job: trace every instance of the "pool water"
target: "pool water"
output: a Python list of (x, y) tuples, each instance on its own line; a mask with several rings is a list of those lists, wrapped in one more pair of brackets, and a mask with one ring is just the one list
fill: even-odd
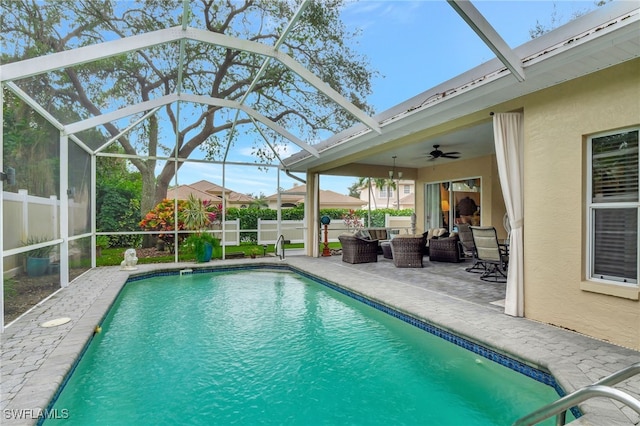
[(343, 424), (506, 425), (559, 397), (554, 389), (299, 275), (284, 271), (246, 271), (154, 277), (127, 284), (102, 324), (102, 332), (94, 337), (51, 409), (69, 412), (64, 424), (272, 424)]

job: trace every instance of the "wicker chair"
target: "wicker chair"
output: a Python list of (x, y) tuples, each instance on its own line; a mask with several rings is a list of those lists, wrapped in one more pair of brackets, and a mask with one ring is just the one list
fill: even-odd
[(343, 234), (338, 236), (340, 242), (342, 247), (342, 261), (353, 264), (362, 263), (377, 262), (378, 258), (378, 240), (369, 240), (358, 238), (349, 234)]
[(397, 267), (423, 267), (423, 262), (424, 248), (426, 243), (424, 235), (398, 235), (390, 241), (392, 252), (394, 265)]
[(461, 257), (459, 239), (457, 235), (453, 235), (455, 236), (438, 239), (433, 239), (430, 241), (429, 252), (429, 257), (431, 261), (450, 262), (457, 263), (461, 261)]

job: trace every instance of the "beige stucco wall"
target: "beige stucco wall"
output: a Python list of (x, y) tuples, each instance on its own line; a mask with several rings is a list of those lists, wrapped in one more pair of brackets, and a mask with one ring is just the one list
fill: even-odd
[(458, 161), (431, 166), (419, 169), (416, 182), (416, 221), (419, 232), (424, 232), (425, 214), (424, 203), (424, 185), (428, 183), (481, 177), (481, 226), (495, 226), (499, 238), (506, 238), (506, 232), (503, 226), (503, 216), (506, 211), (499, 181), (495, 154), (466, 160)]
[[(588, 291), (584, 288), (596, 288), (585, 281), (585, 259), (586, 235), (585, 196), (586, 139), (588, 135), (640, 124), (640, 61), (636, 60), (526, 97), (523, 103), (525, 118), (524, 176), (525, 210), (524, 244), (525, 262), (525, 317), (561, 326), (624, 346), (640, 349), (640, 303), (636, 300)], [(600, 285), (601, 290), (616, 293), (615, 286)]]

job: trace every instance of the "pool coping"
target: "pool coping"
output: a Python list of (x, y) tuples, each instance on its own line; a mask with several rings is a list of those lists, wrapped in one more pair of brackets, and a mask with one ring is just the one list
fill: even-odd
[[(485, 347), (553, 375), (560, 386), (568, 393), (640, 360), (640, 352), (617, 346), (562, 329), (522, 318), (510, 317), (498, 311), (399, 281), (375, 279), (375, 274), (354, 270), (334, 262), (329, 269), (323, 259), (296, 256), (281, 260), (274, 258), (232, 260), (204, 265), (190, 263), (174, 264), (139, 265), (137, 271), (123, 271), (116, 267), (94, 268), (13, 323), (2, 333), (2, 396), (3, 424), (35, 424), (42, 415), (60, 415), (60, 413), (45, 413), (46, 408), (104, 317), (129, 278), (165, 271), (202, 268), (211, 269), (262, 266), (286, 267), (334, 285)], [(614, 401), (598, 398), (579, 405), (584, 415), (574, 423), (620, 425), (639, 424), (640, 415)], [(615, 386), (640, 398), (640, 377)], [(41, 322), (64, 316), (72, 318), (69, 323), (54, 328), (41, 328)]]

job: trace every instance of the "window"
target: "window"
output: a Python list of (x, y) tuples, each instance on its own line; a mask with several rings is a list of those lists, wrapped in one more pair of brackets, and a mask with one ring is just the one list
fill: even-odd
[(380, 190), (379, 194), (379, 198), (393, 198), (394, 195), (393, 188), (387, 185), (384, 185)]
[(588, 216), (589, 240), (588, 279), (614, 284), (638, 285), (638, 237), (640, 208), (639, 195), (639, 156), (638, 141), (639, 129), (632, 129), (627, 131), (594, 136), (588, 139), (588, 183)]
[(405, 195), (407, 195), (411, 193), (411, 185), (403, 185), (403, 190)]

